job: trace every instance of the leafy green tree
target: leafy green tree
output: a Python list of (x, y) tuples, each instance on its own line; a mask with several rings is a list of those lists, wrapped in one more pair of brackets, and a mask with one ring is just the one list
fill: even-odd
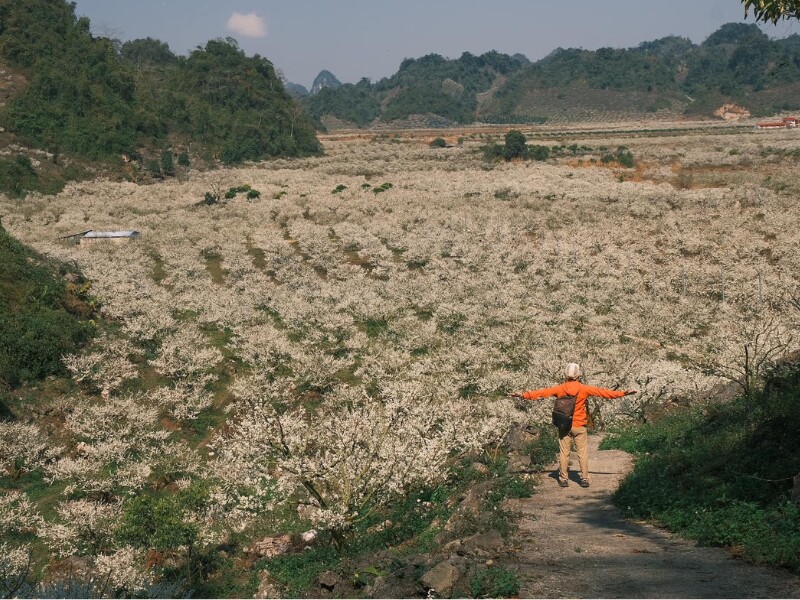
[(507, 160), (511, 160), (517, 158), (526, 158), (527, 154), (526, 137), (518, 130), (510, 130), (505, 136), (504, 158)]
[(175, 171), (174, 164), (173, 155), (172, 151), (167, 150), (167, 151), (162, 152), (161, 156), (160, 161), (161, 172), (165, 175), (169, 176), (174, 175)]
[(764, 22), (771, 22), (775, 24), (782, 19), (800, 19), (800, 1), (796, 0), (743, 0), (746, 17), (751, 9), (756, 20)]
[(166, 43), (149, 37), (142, 39), (138, 39), (129, 41), (122, 44), (120, 52), (122, 58), (137, 67), (148, 65), (165, 65), (177, 63), (177, 58)]

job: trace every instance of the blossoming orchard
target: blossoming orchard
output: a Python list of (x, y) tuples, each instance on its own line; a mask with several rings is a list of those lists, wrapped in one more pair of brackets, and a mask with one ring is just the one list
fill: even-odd
[[(767, 363), (792, 349), (800, 258), (800, 229), (797, 216), (796, 131), (764, 132), (728, 126), (697, 128), (528, 131), (528, 144), (583, 148), (545, 161), (485, 162), (477, 148), (488, 141), (480, 129), (445, 148), (430, 148), (425, 137), (409, 134), (323, 138), (326, 156), (202, 172), (150, 185), (107, 181), (72, 183), (56, 197), (0, 198), (4, 228), (40, 253), (79, 267), (108, 324), (80, 354), (62, 357), (74, 382), (32, 421), (0, 423), (0, 466), (12, 480), (36, 472), (59, 495), (46, 506), (18, 491), (0, 490), (0, 522), (5, 532), (35, 531), (36, 542), (1, 541), (0, 575), (10, 578), (34, 558), (89, 557), (97, 577), (111, 577), (116, 587), (134, 594), (153, 578), (145, 555), (125, 519), (126, 509), (144, 489), (206, 490), (206, 502), (187, 504), (180, 518), (197, 533), (186, 547), (215, 544), (233, 532), (277, 531), (289, 513), (344, 540), (357, 523), (408, 492), (446, 479), (453, 458), (500, 441), (513, 423), (547, 423), (548, 403), (513, 404), (509, 392), (552, 385), (568, 362), (579, 362), (590, 385), (639, 389), (641, 394), (596, 405), (601, 422), (644, 419), (676, 402), (701, 401), (705, 392), (727, 378), (746, 387)], [(124, 243), (77, 244), (63, 236), (86, 230), (138, 230), (139, 238)], [(604, 148), (627, 147), (637, 162), (632, 169), (600, 160)], [(246, 185), (261, 193), (203, 202), (206, 193)]]

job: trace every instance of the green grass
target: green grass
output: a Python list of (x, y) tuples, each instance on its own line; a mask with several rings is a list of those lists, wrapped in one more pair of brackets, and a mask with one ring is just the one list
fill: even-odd
[(46, 263), (33, 252), (15, 240), (0, 225), (0, 382), (10, 387), (40, 379), (48, 375), (65, 373), (60, 357), (73, 352), (91, 337), (93, 329), (89, 323), (78, 318), (75, 311), (85, 308), (75, 294), (70, 295), (63, 281), (54, 271), (58, 267)]
[(488, 568), (477, 571), (470, 580), (470, 589), (472, 597), (479, 598), (505, 598), (519, 595), (520, 583), (518, 575), (501, 567), (492, 566)]
[(621, 449), (634, 453), (637, 459), (634, 471), (621, 485), (613, 499), (629, 516), (650, 519), (704, 545), (741, 547), (745, 556), (753, 560), (783, 566), (800, 573), (800, 507), (790, 501), (793, 478), (800, 470), (800, 438), (797, 434), (798, 412), (800, 405), (800, 366), (792, 365), (770, 379), (764, 390), (748, 398), (742, 397), (729, 402), (711, 402), (666, 416), (657, 422), (621, 431), (604, 439), (603, 447)]

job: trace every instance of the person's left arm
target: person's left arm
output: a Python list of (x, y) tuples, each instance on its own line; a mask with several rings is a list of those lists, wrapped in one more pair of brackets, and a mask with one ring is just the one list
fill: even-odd
[(614, 390), (591, 386), (585, 386), (584, 384), (583, 389), (587, 394), (589, 396), (596, 396), (609, 399), (617, 399), (628, 395), (635, 394), (639, 391), (635, 390)]

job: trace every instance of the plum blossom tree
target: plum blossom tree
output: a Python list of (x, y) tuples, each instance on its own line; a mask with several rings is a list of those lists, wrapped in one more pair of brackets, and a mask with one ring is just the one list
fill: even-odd
[[(310, 415), (305, 407), (283, 408), (273, 386), (272, 395), (262, 395), (270, 385), (261, 380), (249, 384), (250, 395), (243, 394), (237, 420), (229, 433), (218, 438), (213, 445), (218, 455), (216, 473), (228, 483), (251, 486), (254, 496), (265, 496), (308, 506), (306, 513), (316, 524), (333, 530), (339, 538), (354, 525), (410, 490), (441, 481), (448, 474), (444, 464), (453, 452), (471, 450), (503, 434), (502, 420), (493, 416), (490, 410), (475, 406), (468, 408), (455, 401), (431, 396), (412, 384), (387, 387), (379, 400), (371, 399), (362, 388), (341, 386), (327, 396), (323, 405)], [(461, 419), (456, 426), (455, 415)]]

